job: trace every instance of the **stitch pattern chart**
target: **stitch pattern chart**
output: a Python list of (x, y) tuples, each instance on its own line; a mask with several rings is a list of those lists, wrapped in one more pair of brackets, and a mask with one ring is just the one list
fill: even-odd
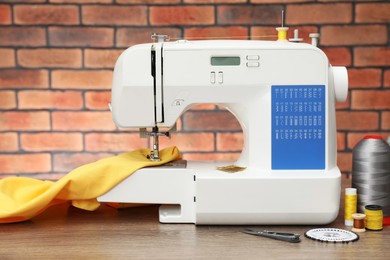
[(311, 86), (272, 86), (272, 169), (325, 169), (325, 86), (321, 85), (315, 85)]

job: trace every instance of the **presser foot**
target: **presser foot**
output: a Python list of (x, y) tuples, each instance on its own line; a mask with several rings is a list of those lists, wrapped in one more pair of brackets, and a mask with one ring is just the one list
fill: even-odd
[(141, 132), (141, 137), (146, 136), (151, 136), (153, 139), (153, 147), (149, 155), (145, 156), (151, 161), (156, 162), (162, 161), (161, 160), (159, 156), (159, 136), (165, 136), (170, 137), (170, 133), (168, 132), (160, 132), (158, 127), (156, 126), (154, 127), (153, 127), (151, 132), (147, 132), (146, 129), (142, 129)]
[(158, 152), (157, 150), (157, 155), (155, 155), (155, 151), (153, 149), (150, 154), (145, 157), (151, 161), (156, 162), (160, 162), (161, 160), (159, 157)]

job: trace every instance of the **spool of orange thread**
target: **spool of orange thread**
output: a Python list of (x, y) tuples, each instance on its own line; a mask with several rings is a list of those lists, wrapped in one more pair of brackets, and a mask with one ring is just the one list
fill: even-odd
[(366, 215), (364, 214), (358, 213), (354, 213), (353, 215), (352, 213), (353, 221), (353, 226), (352, 231), (355, 232), (364, 232), (366, 231), (365, 226), (365, 221)]

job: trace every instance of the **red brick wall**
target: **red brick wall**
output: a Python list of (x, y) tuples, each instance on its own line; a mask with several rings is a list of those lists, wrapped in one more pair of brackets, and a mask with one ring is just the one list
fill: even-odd
[[(350, 90), (347, 102), (337, 105), (339, 165), (344, 172), (351, 171), (351, 150), (361, 137), (367, 134), (379, 134), (386, 138), (390, 133), (390, 5), (389, 1), (283, 0), (70, 0), (2, 0), (0, 6), (0, 176), (17, 175), (32, 175), (36, 177), (55, 179), (79, 165), (113, 154), (147, 146), (147, 140), (139, 139), (136, 131), (118, 131), (112, 122), (107, 106), (110, 99), (112, 68), (117, 57), (127, 46), (150, 41), (151, 32), (157, 32), (175, 37), (214, 36), (249, 36), (275, 34), (274, 27), (279, 25), (281, 8), (285, 9), (287, 14), (286, 21), (291, 30), (298, 27), (305, 38), (309, 32), (321, 32), (320, 46), (329, 57), (332, 64), (349, 67)], [(242, 146), (242, 133), (237, 122), (229, 112), (213, 105), (200, 105), (183, 115), (178, 124), (178, 133), (173, 135), (172, 140), (162, 139), (162, 146), (177, 144), (187, 159), (213, 159), (224, 160), (237, 158)]]

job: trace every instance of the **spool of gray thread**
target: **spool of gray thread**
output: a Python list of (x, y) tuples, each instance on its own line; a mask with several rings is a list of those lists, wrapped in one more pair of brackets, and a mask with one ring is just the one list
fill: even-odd
[(352, 175), (352, 187), (357, 189), (358, 197), (357, 195), (358, 200), (357, 204), (359, 212), (364, 212), (365, 205), (378, 205), (382, 206), (384, 216), (390, 216), (390, 145), (378, 136), (366, 136), (354, 147), (353, 152)]

